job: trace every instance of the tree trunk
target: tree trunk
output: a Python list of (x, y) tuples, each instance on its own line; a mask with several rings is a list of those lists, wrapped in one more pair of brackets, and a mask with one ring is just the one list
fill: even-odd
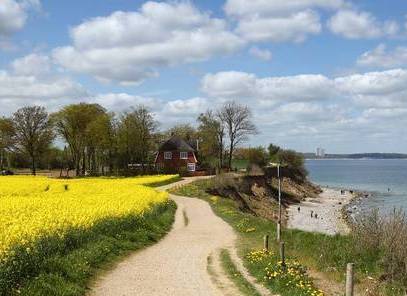
[(232, 169), (232, 162), (233, 152), (234, 148), (232, 143), (230, 146), (228, 158), (228, 168), (230, 172)]
[(36, 167), (35, 160), (35, 156), (31, 156), (32, 164), (32, 175), (34, 175), (35, 177), (36, 173)]
[(80, 158), (78, 154), (77, 154), (75, 158), (75, 170), (76, 176), (79, 176), (80, 174)]
[(3, 171), (4, 167), (3, 163), (4, 159), (4, 149), (1, 149), (0, 152), (0, 171)]

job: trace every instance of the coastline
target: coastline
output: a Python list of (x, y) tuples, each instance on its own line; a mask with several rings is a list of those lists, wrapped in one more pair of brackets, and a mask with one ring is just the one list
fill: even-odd
[[(330, 235), (341, 234), (348, 234), (351, 229), (351, 225), (344, 214), (348, 211), (349, 207), (359, 194), (358, 192), (350, 193), (350, 190), (345, 190), (343, 195), (340, 189), (336, 189), (327, 187), (322, 187), (322, 193), (316, 198), (307, 198), (299, 204), (290, 205), (287, 209), (288, 219), (287, 226), (290, 228), (313, 232), (317, 232)], [(299, 207), (301, 211), (297, 211)]]

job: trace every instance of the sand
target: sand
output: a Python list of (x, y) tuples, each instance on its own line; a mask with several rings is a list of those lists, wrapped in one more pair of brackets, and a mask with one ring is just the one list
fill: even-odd
[[(308, 198), (299, 204), (290, 206), (287, 211), (288, 213), (288, 228), (298, 229), (311, 232), (317, 232), (330, 235), (341, 234), (345, 234), (349, 232), (349, 229), (345, 221), (343, 220), (341, 211), (343, 207), (351, 201), (354, 196), (347, 191), (343, 196), (339, 190), (328, 188), (323, 188), (323, 191), (317, 199), (313, 198)], [(298, 213), (298, 207), (300, 207), (300, 211)], [(311, 217), (311, 212), (313, 212), (313, 217)], [(314, 217), (316, 213), (317, 218)]]

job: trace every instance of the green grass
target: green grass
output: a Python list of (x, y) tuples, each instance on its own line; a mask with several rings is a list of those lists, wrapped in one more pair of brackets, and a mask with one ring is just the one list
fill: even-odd
[[(301, 264), (323, 273), (334, 283), (344, 284), (344, 277), (347, 263), (352, 262), (356, 264), (356, 282), (369, 282), (365, 279), (369, 276), (378, 278), (381, 273), (380, 262), (380, 254), (372, 254), (361, 248), (356, 248), (357, 242), (349, 236), (332, 236), (295, 230), (283, 229), (282, 238), (285, 242), (287, 258), (292, 259), (297, 259)], [(211, 185), (211, 180), (201, 180), (177, 189), (171, 193), (187, 196), (200, 198), (209, 202), (215, 213), (231, 225), (239, 235), (238, 246), (238, 253), (244, 260), (246, 266), (253, 275), (260, 281), (264, 281), (264, 266), (260, 264), (250, 264), (245, 256), (252, 250), (261, 250), (263, 246), (263, 235), (270, 234), (270, 248), (277, 253), (278, 247), (276, 239), (276, 226), (274, 222), (239, 211), (235, 202), (229, 199), (219, 197), (215, 198), (204, 191)], [(381, 295), (403, 295), (398, 285), (394, 283), (390, 289), (388, 284), (384, 284), (380, 291)], [(292, 294), (282, 291), (281, 295), (291, 296)], [(385, 294), (385, 290), (392, 291)]]
[(235, 169), (237, 170), (246, 169), (249, 163), (249, 161), (244, 159), (236, 159), (232, 160), (232, 169), (235, 170)]
[(173, 223), (176, 207), (175, 202), (169, 202), (155, 206), (155, 208), (143, 216), (129, 216), (118, 219), (107, 219), (100, 222), (89, 230), (72, 229), (64, 238), (49, 237), (39, 240), (34, 250), (43, 256), (37, 256), (24, 249), (14, 249), (15, 257), (5, 262), (0, 262), (0, 295), (20, 295), (35, 296), (46, 295), (77, 296), (85, 294), (91, 279), (103, 268), (107, 268), (119, 259), (133, 251), (146, 247), (158, 241), (170, 230)]
[(144, 185), (148, 187), (154, 187), (152, 188), (168, 185), (172, 183), (177, 182), (183, 179), (178, 175), (175, 176), (167, 180), (163, 181), (156, 182), (147, 184)]
[(220, 258), (222, 265), (223, 269), (224, 269), (228, 276), (236, 286), (243, 295), (254, 296), (260, 296), (260, 295), (254, 287), (246, 279), (237, 269), (233, 261), (232, 260), (228, 251), (224, 249), (225, 250), (222, 250), (220, 254)]

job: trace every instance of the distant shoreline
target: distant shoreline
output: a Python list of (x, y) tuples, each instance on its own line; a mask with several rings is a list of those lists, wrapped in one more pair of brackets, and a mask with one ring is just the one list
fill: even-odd
[(311, 160), (407, 160), (407, 158), (305, 158), (306, 161)]

